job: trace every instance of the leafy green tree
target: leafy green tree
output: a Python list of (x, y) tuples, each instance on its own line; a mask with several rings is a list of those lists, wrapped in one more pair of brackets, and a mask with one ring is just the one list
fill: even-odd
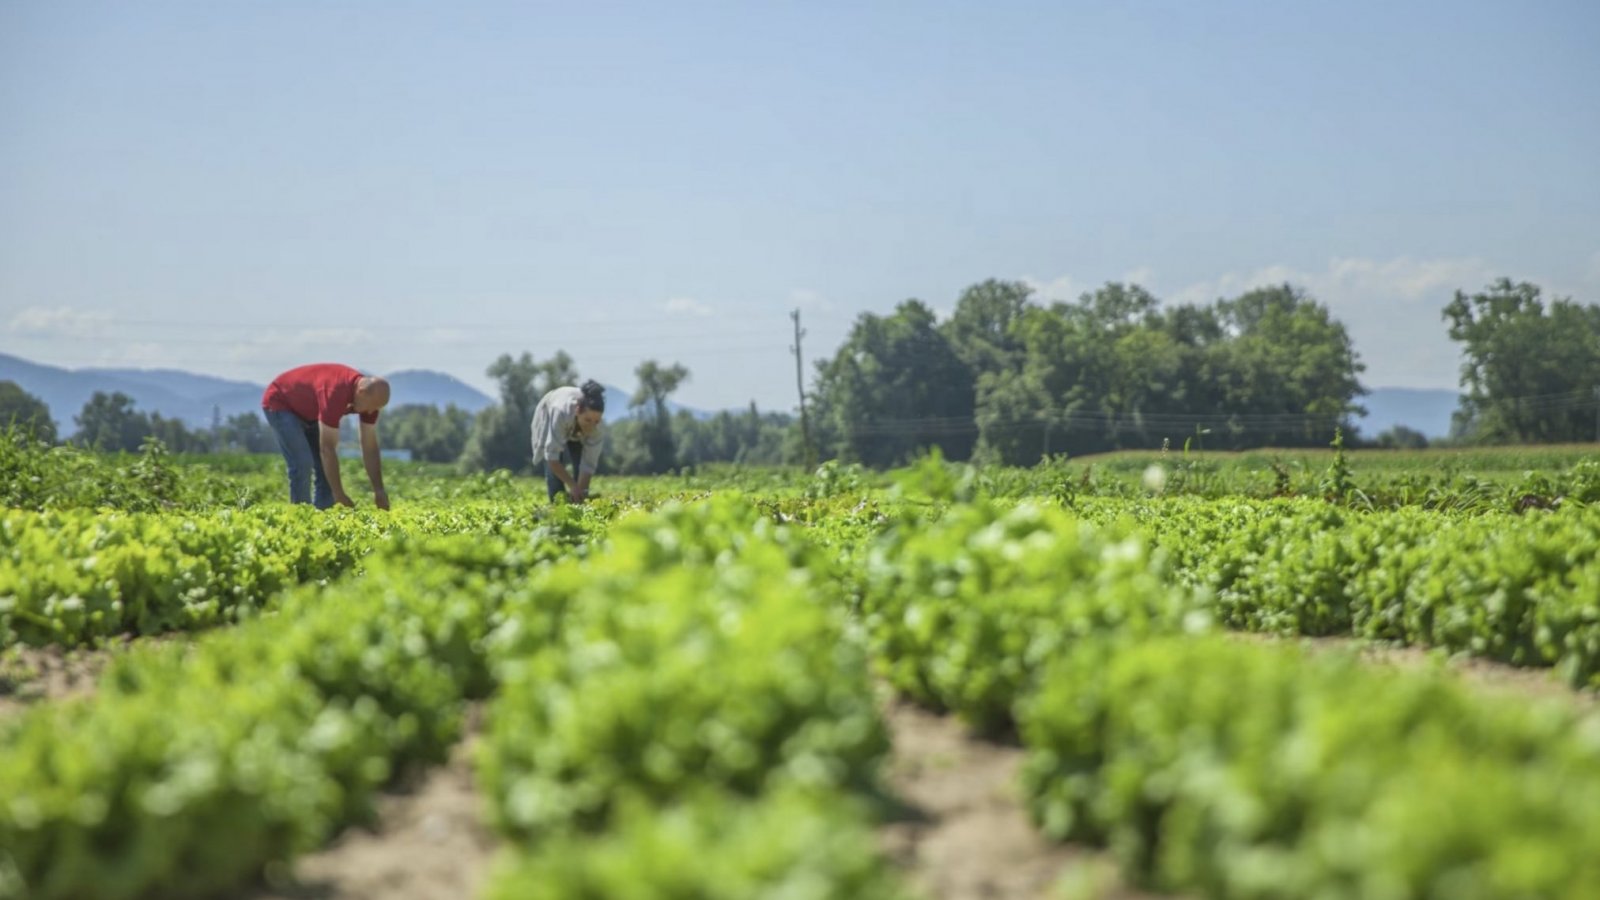
[(276, 437), (261, 415), (253, 412), (235, 414), (226, 418), (217, 430), (215, 443), (217, 450), (250, 453), (276, 452), (279, 448)]
[(1398, 424), (1379, 434), (1374, 441), (1377, 447), (1389, 449), (1426, 449), (1429, 445), (1428, 438), (1422, 433), (1406, 426)]
[(1218, 320), (1229, 339), (1214, 346), (1212, 372), (1221, 384), (1220, 407), (1231, 416), (1227, 426), (1232, 446), (1314, 446), (1327, 443), (1338, 429), (1351, 430), (1351, 417), (1365, 412), (1355, 399), (1366, 392), (1357, 377), (1364, 368), (1342, 323), (1334, 319), (1325, 306), (1289, 284), (1255, 290), (1217, 304)]
[(552, 358), (536, 364), (534, 371), (534, 397), (535, 403), (551, 390), (566, 386), (577, 386), (581, 380), (572, 357), (564, 351), (558, 351)]
[(1057, 303), (1046, 309), (1032, 308), (1013, 326), (1023, 345), (1023, 368), (1018, 377), (981, 384), (979, 402), (984, 445), (993, 449), (998, 459), (1011, 464), (1030, 464), (1046, 453), (1086, 453), (1110, 448), (1118, 419), (1129, 412), (1122, 404), (1131, 392), (1126, 385), (1129, 366), (1120, 363), (1119, 344), (1144, 326), (1144, 318), (1156, 301), (1140, 288), (1113, 283), (1081, 296), (1074, 304)]
[(1075, 342), (1066, 348), (1079, 362), (1079, 374), (1069, 389), (1069, 447), (1080, 447), (1086, 442), (1094, 449), (1152, 446), (1161, 439), (1152, 433), (1171, 425), (1153, 424), (1150, 417), (1163, 415), (1182, 393), (1175, 381), (1173, 341), (1159, 328), (1158, 300), (1141, 286), (1112, 282), (1081, 296), (1077, 304), (1066, 311), (1074, 326), (1067, 332)]
[(78, 429), (73, 438), (74, 443), (100, 450), (132, 452), (138, 450), (144, 438), (152, 433), (150, 419), (143, 413), (135, 410), (133, 398), (120, 392), (95, 392), (75, 418)]
[(14, 381), (0, 381), (0, 428), (13, 427), (30, 432), (35, 439), (54, 444), (58, 435), (47, 405), (39, 398), (27, 392)]
[(576, 373), (571, 371), (572, 359), (559, 350), (554, 357), (542, 363), (536, 362), (530, 353), (524, 352), (518, 358), (504, 353), (487, 370), (487, 374), (499, 383), (499, 403), (484, 409), (475, 417), (470, 434), (460, 458), (462, 467), (470, 472), (503, 469), (525, 474), (533, 469), (530, 429), (534, 410), (549, 386), (562, 386), (552, 382), (559, 378), (564, 385), (576, 382)]
[(1021, 325), (1033, 307), (1030, 303), (1032, 291), (1025, 283), (992, 279), (968, 287), (958, 299), (953, 315), (940, 327), (951, 347), (969, 371), (974, 383), (974, 420), (979, 434), (973, 457), (980, 461), (1023, 462), (1037, 460), (1041, 443), (1037, 432), (1048, 428), (1037, 393), (1024, 371), (1026, 357)]
[(837, 456), (875, 466), (889, 466), (905, 462), (928, 448), (939, 447), (947, 458), (960, 460), (970, 457), (975, 439), (973, 374), (937, 324), (929, 307), (915, 299), (902, 302), (891, 316), (861, 314), (838, 353), (820, 363), (816, 389), (820, 440)]
[(1051, 439), (1056, 426), (1051, 416), (1051, 401), (1037, 379), (1037, 366), (1020, 370), (1002, 370), (986, 372), (979, 376), (976, 391), (975, 420), (980, 436), (974, 457), (982, 462), (1012, 465), (1028, 465), (1038, 462), (1043, 455), (1051, 452)]
[(638, 387), (630, 399), (630, 409), (640, 423), (640, 439), (645, 452), (649, 473), (662, 473), (677, 466), (677, 446), (674, 438), (673, 419), (667, 405), (668, 398), (690, 374), (683, 365), (662, 366), (654, 360), (646, 360), (636, 368), (635, 374), (638, 379)]
[(779, 413), (761, 413), (752, 401), (748, 408), (739, 412), (724, 410), (702, 420), (681, 409), (673, 417), (673, 432), (678, 448), (677, 455), (681, 464), (693, 466), (714, 463), (729, 463), (747, 465), (777, 465), (789, 462), (799, 463), (800, 458), (786, 458), (789, 431), (797, 429), (795, 417)]
[(212, 450), (212, 443), (208, 434), (204, 431), (191, 429), (180, 419), (163, 417), (160, 413), (152, 412), (149, 416), (149, 436), (156, 438), (167, 451), (185, 453), (203, 453)]
[(971, 371), (975, 378), (991, 372), (1020, 370), (1022, 342), (1014, 327), (1028, 309), (1032, 289), (1023, 283), (991, 279), (967, 288), (959, 297), (953, 314), (941, 327), (953, 351)]
[(819, 440), (833, 455), (879, 467), (901, 463), (923, 449), (938, 446), (949, 459), (965, 458), (977, 436), (977, 459), (1029, 465), (1045, 454), (1077, 454), (1126, 447), (1155, 447), (1203, 434), (1212, 446), (1321, 446), (1360, 409), (1362, 367), (1345, 329), (1321, 304), (1290, 284), (1262, 289), (1210, 305), (1163, 308), (1155, 296), (1136, 284), (1109, 283), (1071, 303), (1034, 306), (1025, 285), (991, 280), (965, 290), (951, 319), (938, 327), (925, 305), (909, 300), (889, 316), (862, 315), (837, 355), (818, 364), (816, 396)]
[(456, 462), (461, 456), (466, 446), (471, 429), (473, 417), (470, 413), (451, 404), (442, 409), (430, 404), (407, 404), (384, 412), (382, 418), (383, 442), (386, 446), (410, 450), (414, 459), (432, 462)]
[(1464, 361), (1461, 372), (1462, 402), (1455, 416), (1455, 431), (1481, 442), (1554, 442), (1592, 439), (1596, 430), (1594, 390), (1600, 389), (1600, 306), (1574, 303), (1570, 298), (1555, 299), (1546, 307), (1539, 286), (1501, 278), (1479, 293), (1470, 296), (1459, 290), (1443, 312), (1452, 340), (1461, 343)]

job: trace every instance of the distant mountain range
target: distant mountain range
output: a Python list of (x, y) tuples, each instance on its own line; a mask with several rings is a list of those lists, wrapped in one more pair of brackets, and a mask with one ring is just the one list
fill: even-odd
[[(60, 432), (68, 435), (75, 429), (74, 418), (95, 392), (121, 392), (133, 398), (136, 409), (178, 419), (193, 427), (210, 427), (215, 412), (226, 418), (239, 413), (258, 413), (265, 385), (169, 369), (86, 368), (71, 370), (37, 363), (0, 353), (0, 380), (12, 381), (47, 404)], [(419, 404), (443, 407), (452, 404), (473, 414), (497, 401), (453, 376), (432, 370), (407, 370), (385, 374), (392, 387), (392, 404)], [(608, 418), (626, 416), (630, 393), (607, 385), (606, 391)], [(710, 415), (702, 411), (669, 403), (673, 410), (685, 409), (700, 418)]]

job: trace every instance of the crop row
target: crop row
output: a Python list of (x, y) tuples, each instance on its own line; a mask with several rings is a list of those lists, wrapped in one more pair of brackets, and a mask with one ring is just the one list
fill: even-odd
[[(338, 826), (367, 817), (373, 793), (405, 766), (437, 761), (460, 732), (462, 702), (504, 684), (494, 703), (483, 775), (497, 799), (496, 819), (522, 853), (495, 889), (513, 897), (532, 878), (543, 896), (590, 896), (617, 877), (619, 857), (643, 883), (679, 883), (687, 896), (746, 896), (790, 884), (813, 896), (886, 896), (890, 888), (866, 833), (867, 808), (835, 788), (869, 791), (886, 742), (868, 692), (863, 651), (847, 638), (842, 605), (818, 594), (826, 561), (793, 531), (758, 523), (748, 506), (709, 506), (631, 518), (592, 559), (547, 542), (524, 544), (479, 536), (406, 540), (386, 547), (360, 578), (291, 592), (271, 613), (180, 647), (138, 647), (108, 673), (95, 697), (37, 708), (0, 724), (0, 897), (194, 897), (212, 895), (323, 842)], [(685, 868), (680, 861), (704, 856), (716, 864)]]
[(1586, 897), (1600, 892), (1600, 748), (1590, 721), (1565, 704), (1533, 705), (1469, 692), (1442, 674), (1365, 668), (1346, 655), (1308, 656), (1293, 646), (1260, 645), (1207, 632), (1211, 604), (1166, 588), (1161, 553), (1151, 553), (1137, 537), (1091, 528), (1055, 509), (975, 505), (933, 524), (905, 524), (884, 540), (865, 579), (861, 601), (876, 660), (904, 692), (995, 732), (1017, 727), (1029, 755), (1024, 790), (1047, 834), (1110, 845), (1130, 879), (1142, 885), (1227, 898), (1351, 897)]
[(525, 535), (534, 530), (548, 538), (575, 544), (604, 527), (604, 517), (575, 509), (519, 510), (498, 504), (477, 504), (454, 509), (386, 513), (316, 512), (307, 507), (265, 507), (205, 514), (0, 511), (0, 648), (13, 644), (74, 646), (119, 634), (143, 635), (205, 628), (252, 614), (290, 586), (340, 577), (361, 566), (366, 555), (402, 535), (491, 534)]
[(1239, 504), (1176, 504), (1165, 516), (1145, 520), (1156, 541), (1173, 554), (1177, 579), (1211, 594), (1219, 621), (1231, 628), (1284, 635), (1349, 636), (1441, 648), (1520, 666), (1556, 667), (1573, 686), (1600, 687), (1600, 509), (1582, 508), (1455, 518), (1413, 509), (1374, 513), (1356, 512), (1302, 500), (1251, 506)]
[(613, 530), (600, 557), (557, 564), (542, 576), (543, 587), (504, 606), (506, 625), (491, 638), (489, 656), (500, 687), (490, 709), (479, 777), (498, 829), (508, 839), (514, 862), (497, 874), (490, 897), (594, 898), (636, 895), (647, 884), (652, 896), (727, 898), (786, 896), (815, 898), (890, 897), (897, 892), (877, 855), (867, 826), (887, 738), (871, 692), (864, 647), (850, 632), (841, 584), (830, 561), (796, 530), (772, 525), (741, 502), (715, 502), (675, 508)]
[[(574, 510), (536, 541), (490, 536), (390, 539), (357, 578), (291, 592), (265, 615), (181, 647), (143, 647), (113, 667), (94, 698), (43, 707), (0, 723), (0, 896), (197, 897), (242, 881), (367, 815), (372, 794), (405, 766), (436, 761), (459, 732), (462, 701), (492, 695), (480, 776), (514, 860), (492, 883), (495, 896), (610, 896), (624, 883), (667, 884), (684, 896), (742, 896), (789, 889), (822, 897), (892, 892), (865, 832), (885, 739), (867, 687), (865, 652), (898, 689), (997, 733), (1018, 728), (1029, 751), (1029, 799), (1048, 833), (1109, 843), (1137, 882), (1218, 896), (1587, 896), (1600, 889), (1600, 743), (1569, 710), (1493, 702), (1426, 673), (1364, 672), (1347, 662), (1207, 635), (1229, 608), (1180, 586), (1171, 565), (1195, 581), (1199, 556), (1158, 549), (1135, 524), (1095, 525), (1053, 506), (961, 504), (937, 516), (903, 515), (845, 563), (835, 548), (741, 500), (724, 498), (618, 519), (586, 553), (565, 547), (585, 522)], [(1254, 509), (1193, 520), (1192, 527), (1230, 529), (1315, 515), (1313, 509)], [(1185, 527), (1175, 513), (1162, 546)]]
[(259, 873), (264, 864), (320, 845), (339, 825), (368, 816), (372, 794), (405, 765), (439, 760), (460, 731), (462, 700), (485, 693), (490, 685), (481, 647), (493, 606), (540, 553), (507, 551), (504, 543), (457, 537), (429, 539), (370, 566), (366, 575), (320, 591), (313, 586), (290, 593), (273, 615), (206, 635), (188, 647), (142, 645), (107, 672), (93, 698), (46, 705), (0, 723), (0, 897), (70, 898), (201, 897)]
[(1020, 729), (1028, 753), (1023, 790), (1047, 834), (1108, 845), (1131, 880), (1141, 885), (1220, 898), (1576, 898), (1600, 896), (1600, 750), (1592, 722), (1577, 718), (1568, 704), (1532, 705), (1514, 698), (1470, 690), (1444, 672), (1381, 670), (1348, 654), (1311, 654), (1292, 645), (1189, 637), (1103, 642), (1063, 655), (1042, 673), (1040, 690), (1020, 704)]
[[(1106, 534), (1141, 532), (1164, 559), (1159, 571), (1167, 582), (1198, 593), (1207, 613), (1227, 628), (1286, 636), (1344, 636), (1438, 648), (1524, 667), (1554, 667), (1575, 687), (1600, 687), (1600, 508), (1579, 507), (1511, 513), (1455, 514), (1414, 509), (1362, 512), (1314, 500), (1211, 500), (1172, 498), (1121, 501), (1091, 498), (1072, 501), (1070, 515)], [(988, 504), (953, 504), (928, 517), (907, 514), (915, 507), (885, 507), (900, 522), (931, 521), (948, 516), (957, 521)], [(1026, 510), (1037, 504), (1012, 504)]]

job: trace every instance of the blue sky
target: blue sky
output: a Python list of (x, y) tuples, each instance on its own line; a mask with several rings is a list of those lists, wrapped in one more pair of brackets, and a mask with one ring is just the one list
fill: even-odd
[(483, 370), (500, 352), (573, 353), (584, 373), (626, 388), (640, 359), (683, 362), (693, 373), (677, 398), (700, 407), (795, 404), (788, 311), (802, 309), (808, 358), (833, 352), (859, 312), (885, 313), (910, 296), (947, 311), (965, 286), (990, 277), (1030, 280), (1042, 300), (1069, 299), (1108, 280), (1136, 280), (1168, 302), (1204, 302), (1284, 279), (1306, 288), (1351, 329), (1371, 386), (1454, 387), (1459, 361), (1438, 314), (1453, 293), (1506, 274), (1587, 303), (1600, 299), (1600, 3), (764, 3), (28, 2), (0, 1), (0, 350), (55, 365), (169, 366), (261, 381), (300, 362), (334, 358), (374, 371), (433, 367), (488, 388)]

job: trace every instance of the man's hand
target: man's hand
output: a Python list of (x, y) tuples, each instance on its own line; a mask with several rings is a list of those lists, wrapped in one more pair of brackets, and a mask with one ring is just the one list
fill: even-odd
[(385, 491), (381, 489), (377, 489), (374, 493), (374, 501), (377, 508), (383, 510), (390, 510), (390, 505), (389, 500)]
[(353, 508), (354, 504), (351, 498), (341, 490), (334, 493), (334, 499), (336, 504), (348, 507)]
[(580, 487), (575, 487), (571, 489), (570, 496), (573, 503), (582, 503), (586, 498), (586, 491)]

